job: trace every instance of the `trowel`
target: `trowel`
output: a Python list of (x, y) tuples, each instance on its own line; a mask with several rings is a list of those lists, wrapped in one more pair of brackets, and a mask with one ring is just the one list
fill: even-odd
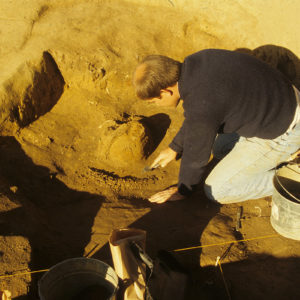
[(152, 168), (151, 166), (146, 166), (143, 170), (143, 172), (146, 172), (151, 171), (160, 167), (160, 164), (159, 163), (155, 164)]

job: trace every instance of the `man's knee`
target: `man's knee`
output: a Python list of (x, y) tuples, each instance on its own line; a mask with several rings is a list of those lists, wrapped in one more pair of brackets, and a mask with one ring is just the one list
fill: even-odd
[(214, 202), (223, 203), (220, 201), (221, 197), (219, 197), (215, 191), (213, 193), (213, 186), (211, 184), (207, 184), (207, 182), (205, 182), (204, 187), (204, 191), (208, 199), (209, 199)]
[(228, 194), (230, 194), (230, 192), (231, 188), (228, 186), (233, 184), (229, 182), (228, 178), (224, 172), (219, 168), (219, 163), (210, 173), (206, 179), (204, 185), (204, 190), (207, 197), (211, 200), (218, 203), (222, 204), (227, 203), (228, 198)]
[(204, 185), (204, 191), (208, 199), (209, 199), (214, 202), (221, 204), (227, 204), (239, 202), (244, 201), (240, 195), (239, 196), (233, 195), (231, 195), (230, 191), (227, 189), (222, 188), (222, 185), (213, 182), (207, 181), (206, 181)]

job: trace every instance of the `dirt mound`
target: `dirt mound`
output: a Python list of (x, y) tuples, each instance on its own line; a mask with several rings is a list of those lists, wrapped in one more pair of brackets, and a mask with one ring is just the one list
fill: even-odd
[(149, 128), (142, 122), (142, 118), (134, 117), (136, 118), (129, 119), (125, 121), (120, 121), (108, 120), (102, 124), (99, 143), (99, 159), (104, 161), (109, 165), (111, 165), (116, 168), (117, 166), (127, 168), (146, 159), (153, 151), (153, 142)]

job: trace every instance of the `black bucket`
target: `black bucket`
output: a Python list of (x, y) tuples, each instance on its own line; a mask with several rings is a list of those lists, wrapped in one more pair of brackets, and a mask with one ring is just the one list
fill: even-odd
[(41, 300), (91, 300), (95, 299), (100, 300), (114, 300), (118, 287), (118, 277), (113, 268), (107, 264), (99, 260), (88, 258), (72, 258), (57, 264), (51, 268), (48, 272), (43, 275), (38, 284), (39, 296)]

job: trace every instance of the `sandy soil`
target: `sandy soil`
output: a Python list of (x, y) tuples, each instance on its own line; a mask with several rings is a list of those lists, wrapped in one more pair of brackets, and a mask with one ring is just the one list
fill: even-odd
[[(183, 119), (181, 106), (176, 111), (149, 106), (137, 99), (131, 86), (131, 78), (134, 67), (143, 55), (155, 53), (163, 54), (182, 60), (187, 55), (201, 49), (215, 47), (247, 52), (269, 63), (289, 77), (296, 86), (300, 87), (300, 46), (295, 39), (294, 13), (300, 6), (291, 0), (285, 14), (278, 15), (281, 10), (280, 1), (246, 1), (243, 5), (237, 1), (225, 1), (221, 6), (209, 1), (190, 1), (147, 1), (52, 1), (34, 0), (28, 5), (27, 1), (0, 3), (1, 37), (3, 41), (0, 46), (0, 131), (0, 257), (1, 275), (46, 269), (67, 258), (89, 255), (112, 264), (107, 241), (112, 229), (130, 226), (145, 229), (147, 233), (147, 251), (153, 258), (159, 249), (173, 250), (200, 245), (208, 245), (272, 235), (268, 238), (175, 252), (176, 257), (187, 267), (191, 275), (190, 299), (228, 299), (219, 267), (215, 267), (216, 257), (222, 257), (223, 274), (232, 299), (299, 299), (300, 288), (296, 281), (300, 274), (300, 243), (277, 235), (270, 224), (271, 199), (252, 200), (238, 204), (219, 206), (212, 204), (205, 198), (200, 183), (198, 192), (186, 201), (154, 205), (145, 200), (148, 196), (176, 182), (180, 161), (173, 162), (165, 168), (143, 173), (143, 169), (173, 139)], [(42, 273), (1, 278), (0, 289), (10, 289), (14, 299), (37, 299), (37, 282)], [(236, 218), (241, 206), (243, 210), (240, 231), (236, 231)], [(218, 161), (213, 160), (207, 171)]]

